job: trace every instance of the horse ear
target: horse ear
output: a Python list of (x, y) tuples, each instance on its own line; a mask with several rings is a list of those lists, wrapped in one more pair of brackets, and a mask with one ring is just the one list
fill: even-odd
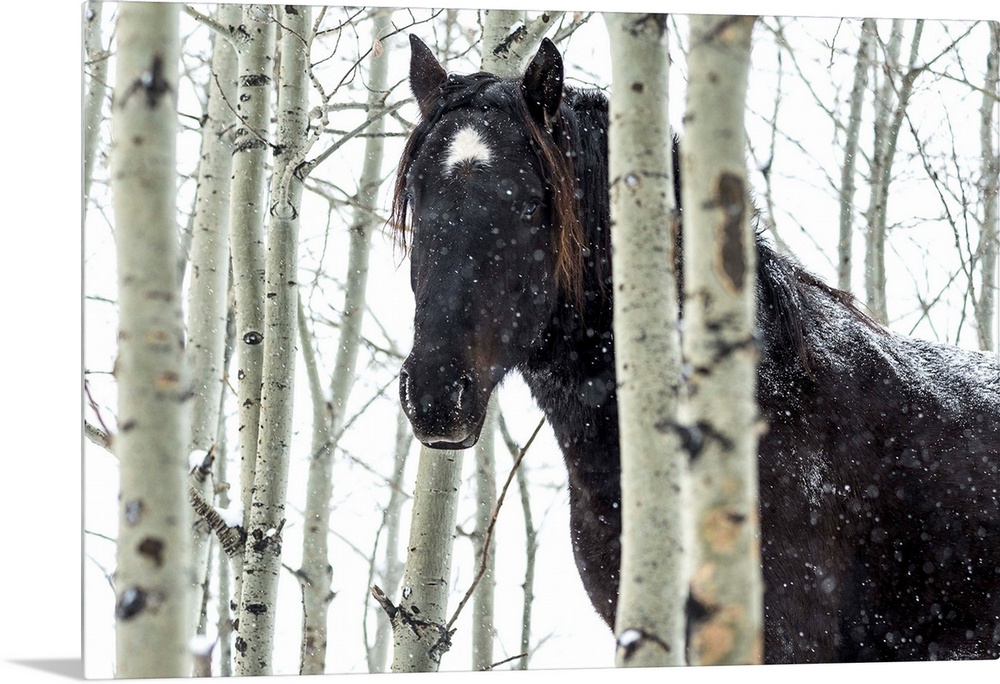
[(550, 39), (543, 38), (538, 51), (527, 68), (522, 81), (522, 91), (532, 116), (546, 127), (559, 109), (563, 93), (563, 65), (560, 53)]
[(418, 103), (422, 115), (427, 116), (437, 97), (440, 85), (447, 79), (447, 73), (434, 56), (431, 51), (419, 38), (411, 34), (410, 38), (411, 54), (409, 79), (411, 89)]

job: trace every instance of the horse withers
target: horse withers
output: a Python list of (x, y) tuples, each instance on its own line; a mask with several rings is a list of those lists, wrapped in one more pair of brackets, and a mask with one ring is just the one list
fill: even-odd
[[(999, 657), (1000, 651), (1000, 363), (991, 355), (899, 336), (877, 325), (855, 307), (851, 296), (828, 286), (757, 237), (756, 303), (760, 357), (756, 401), (768, 429), (759, 442), (760, 547), (764, 584), (765, 662), (818, 662)], [(400, 399), (418, 440), (433, 448), (471, 447), (479, 436), (490, 395), (507, 373), (520, 372), (552, 427), (568, 470), (572, 543), (581, 579), (595, 609), (611, 627), (615, 621), (620, 553), (620, 474), (614, 353), (607, 169), (608, 104), (603, 94), (564, 87), (561, 55), (546, 39), (520, 79), (507, 80), (488, 74), (448, 75), (420, 39), (411, 38), (410, 83), (422, 116), (409, 138), (398, 167), (392, 221), (410, 252), (415, 309), (413, 349), (401, 368)]]

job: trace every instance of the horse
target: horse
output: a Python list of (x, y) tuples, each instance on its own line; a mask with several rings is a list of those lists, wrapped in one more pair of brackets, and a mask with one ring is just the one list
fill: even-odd
[[(992, 658), (1000, 657), (1000, 389), (1000, 363), (988, 354), (896, 335), (865, 316), (850, 295), (825, 284), (789, 257), (773, 250), (757, 231), (756, 334), (760, 351), (756, 398), (766, 429), (758, 445), (760, 545), (764, 594), (764, 661), (770, 663)], [(519, 372), (554, 431), (567, 468), (573, 553), (583, 585), (596, 612), (613, 630), (618, 590), (620, 554), (620, 471), (612, 306), (608, 172), (608, 103), (603, 93), (564, 86), (562, 57), (555, 45), (545, 38), (521, 78), (505, 79), (486, 73), (448, 74), (424, 43), (412, 35), (409, 82), (421, 114), (400, 155), (389, 222), (408, 253), (415, 305), (413, 345), (399, 372), (399, 399), (419, 442), (437, 449), (468, 449), (479, 437), (491, 393), (509, 373)]]

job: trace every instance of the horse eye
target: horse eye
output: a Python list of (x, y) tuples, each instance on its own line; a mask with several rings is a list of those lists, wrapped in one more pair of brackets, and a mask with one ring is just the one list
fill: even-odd
[(521, 218), (523, 220), (527, 220), (531, 218), (540, 205), (539, 200), (532, 198), (526, 202), (522, 211)]

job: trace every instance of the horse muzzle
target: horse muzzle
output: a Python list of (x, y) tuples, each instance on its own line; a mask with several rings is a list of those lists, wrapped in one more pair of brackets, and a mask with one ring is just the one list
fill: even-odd
[(473, 446), (478, 440), (485, 418), (486, 401), (481, 397), (481, 390), (471, 373), (454, 373), (445, 365), (418, 367), (411, 357), (406, 360), (400, 373), (399, 390), (401, 404), (412, 426), (414, 435), (425, 446), (437, 449), (464, 449)]

